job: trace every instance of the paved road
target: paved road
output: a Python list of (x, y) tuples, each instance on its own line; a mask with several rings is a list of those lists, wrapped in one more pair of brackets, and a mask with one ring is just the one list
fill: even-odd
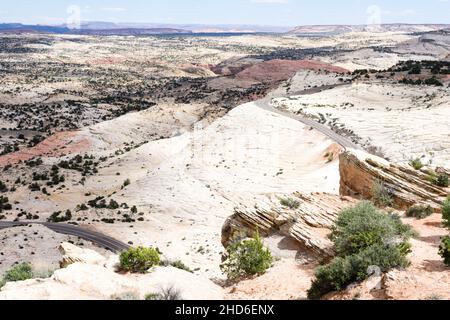
[(57, 233), (74, 236), (78, 237), (84, 240), (89, 241), (97, 245), (104, 247), (109, 250), (117, 253), (122, 251), (128, 249), (130, 246), (120, 241), (108, 236), (101, 234), (101, 233), (88, 230), (81, 227), (67, 224), (63, 224), (31, 222), (10, 222), (0, 221), (0, 229), (10, 228), (15, 227), (28, 225), (33, 224), (37, 224), (42, 225)]
[[(286, 117), (294, 119), (303, 123), (304, 124), (313, 128), (325, 135), (346, 149), (350, 148), (354, 149), (361, 150), (362, 148), (347, 138), (341, 136), (332, 130), (327, 126), (319, 123), (309, 118), (286, 111), (280, 110), (271, 106), (271, 98), (265, 98), (254, 102), (257, 106), (265, 110), (282, 115)], [(340, 84), (336, 85), (332, 85), (314, 88), (301, 91), (291, 95), (291, 96), (306, 95), (317, 93), (326, 90), (341, 86), (348, 85), (346, 84)], [(290, 96), (282, 96), (287, 98)]]
[[(103, 247), (114, 252), (119, 252), (128, 249), (130, 246), (120, 241), (108, 236), (76, 226), (67, 224), (44, 223), (28, 222), (4, 222), (0, 221), (0, 229), (8, 228), (32, 224), (40, 224), (58, 233), (68, 235), (75, 236)], [(270, 97), (253, 102), (259, 107), (268, 111), (282, 115), (286, 117), (294, 119), (303, 123), (317, 130), (345, 148), (361, 149), (360, 147), (348, 139), (339, 135), (326, 126), (308, 118), (285, 111), (274, 108), (270, 103), (271, 101)], [(300, 95), (313, 94), (325, 90), (332, 89), (343, 84), (338, 85), (326, 86), (310, 89), (292, 94), (292, 96)]]

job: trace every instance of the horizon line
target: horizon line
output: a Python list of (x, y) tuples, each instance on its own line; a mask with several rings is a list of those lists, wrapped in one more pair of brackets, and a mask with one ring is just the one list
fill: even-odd
[[(369, 24), (363, 23), (349, 24), (339, 23), (335, 24), (331, 23), (317, 24), (302, 24), (285, 26), (281, 25), (254, 24), (242, 23), (197, 23), (181, 22), (177, 23), (163, 22), (129, 22), (123, 21), (119, 22), (115, 21), (99, 20), (83, 20), (80, 24), (91, 23), (108, 23), (117, 25), (124, 24), (133, 25), (137, 25), (142, 24), (153, 25), (194, 26), (240, 26), (263, 27), (286, 28), (308, 27), (333, 26), (368, 26), (379, 25), (383, 26), (396, 25), (412, 25), (410, 26), (419, 25), (450, 25), (450, 22), (444, 23), (440, 22), (436, 22), (430, 23), (431, 22), (424, 23), (416, 22), (418, 23), (398, 22), (385, 23), (375, 24)], [(33, 26), (41, 26), (62, 27), (66, 27), (67, 23), (60, 24), (42, 23), (11, 22), (4, 22), (0, 21), (0, 25), (3, 24), (17, 24)], [(127, 28), (133, 28), (132, 26)]]

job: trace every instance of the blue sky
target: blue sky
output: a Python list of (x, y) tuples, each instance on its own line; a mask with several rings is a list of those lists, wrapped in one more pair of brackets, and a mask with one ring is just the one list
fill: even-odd
[(290, 26), (314, 24), (365, 24), (375, 14), (382, 23), (402, 22), (407, 23), (450, 23), (450, 0), (397, 0), (393, 1), (385, 0), (350, 0), (344, 1), (326, 0), (150, 0), (40, 0), (0, 0), (0, 22), (15, 22), (53, 24), (64, 23), (69, 16), (67, 9), (72, 5), (78, 6), (81, 11), (81, 20), (87, 21), (166, 23), (231, 24), (249, 24)]

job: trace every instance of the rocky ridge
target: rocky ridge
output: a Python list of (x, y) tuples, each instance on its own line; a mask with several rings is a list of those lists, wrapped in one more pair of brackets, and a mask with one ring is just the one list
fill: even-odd
[[(348, 150), (340, 155), (340, 194), (368, 200), (373, 198), (374, 192), (374, 187), (377, 181), (383, 183), (395, 202), (395, 208), (405, 210), (416, 204), (429, 205), (435, 209), (435, 211), (439, 211), (443, 201), (450, 192), (448, 189), (443, 188), (433, 185), (429, 180), (431, 168), (424, 168), (420, 170), (414, 170), (411, 166), (403, 164), (393, 164), (381, 158), (356, 150)], [(435, 170), (449, 173), (446, 169)]]
[[(235, 208), (235, 214), (227, 220), (222, 231), (222, 243), (226, 248), (237, 237), (241, 237), (252, 236), (257, 230), (265, 237), (280, 233), (284, 236), (295, 239), (300, 245), (313, 255), (322, 259), (331, 258), (334, 254), (331, 248), (331, 242), (327, 237), (337, 217), (339, 211), (355, 202), (352, 199), (335, 195), (318, 193), (310, 194), (295, 193), (287, 197), (279, 195), (269, 195), (260, 199), (254, 205), (241, 204)], [(294, 203), (294, 207), (290, 208), (282, 205), (281, 203), (284, 198)]]

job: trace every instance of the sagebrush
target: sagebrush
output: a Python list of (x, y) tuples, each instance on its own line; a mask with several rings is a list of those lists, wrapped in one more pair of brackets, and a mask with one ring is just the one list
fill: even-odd
[(261, 274), (271, 267), (273, 260), (270, 250), (264, 247), (263, 243), (258, 232), (253, 239), (249, 239), (234, 243), (227, 249), (225, 262), (221, 266), (222, 271), (227, 275), (228, 279), (234, 280), (253, 275)]
[(408, 241), (414, 234), (411, 228), (403, 224), (398, 216), (387, 214), (379, 210), (371, 202), (362, 202), (356, 206), (342, 211), (339, 215), (338, 219), (330, 237), (333, 242), (337, 256), (330, 264), (319, 267), (316, 271), (314, 280), (308, 294), (308, 299), (318, 299), (328, 292), (341, 290), (353, 282), (367, 279), (370, 275), (370, 268), (376, 266), (382, 273), (396, 267), (405, 267), (410, 264), (406, 257), (411, 251), (411, 247)]
[(140, 247), (135, 248), (131, 248), (125, 251), (120, 254), (120, 269), (124, 271), (136, 273), (145, 273), (151, 268), (159, 264), (160, 262), (160, 254), (156, 249), (150, 248)]

